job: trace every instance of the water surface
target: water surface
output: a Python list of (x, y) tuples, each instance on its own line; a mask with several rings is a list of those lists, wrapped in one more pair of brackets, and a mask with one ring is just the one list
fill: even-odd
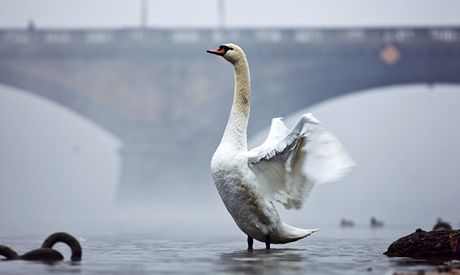
[[(335, 227), (326, 228), (301, 241), (285, 245), (274, 245), (270, 251), (265, 251), (263, 243), (255, 242), (255, 251), (247, 252), (245, 236), (233, 231), (229, 234), (216, 234), (208, 235), (199, 233), (178, 235), (170, 236), (166, 233), (137, 233), (117, 229), (101, 230), (79, 236), (83, 249), (83, 262), (73, 263), (67, 260), (54, 264), (48, 264), (37, 262), (11, 261), (0, 261), (0, 270), (2, 274), (148, 274), (156, 273), (169, 274), (321, 274), (390, 274), (395, 271), (405, 271), (432, 268), (433, 264), (420, 261), (387, 257), (382, 254), (393, 240), (401, 236), (411, 233), (411, 229), (406, 227), (393, 227), (375, 230), (364, 227), (342, 229)], [(46, 236), (1, 236), (1, 243), (9, 245), (21, 253), (38, 247)], [(67, 259), (71, 250), (60, 244), (57, 249), (64, 253)]]

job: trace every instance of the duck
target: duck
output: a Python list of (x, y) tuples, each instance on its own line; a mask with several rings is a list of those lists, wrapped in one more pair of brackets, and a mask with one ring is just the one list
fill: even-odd
[(384, 222), (377, 219), (378, 218), (372, 217), (370, 219), (370, 224), (371, 228), (380, 228), (384, 226)]
[(81, 261), (82, 255), (82, 249), (80, 244), (76, 238), (69, 234), (64, 232), (56, 232), (47, 237), (40, 248), (32, 250), (22, 255), (20, 255), (10, 247), (5, 245), (0, 245), (0, 256), (6, 257), (6, 260), (14, 260), (37, 261), (42, 261), (47, 262), (60, 261), (64, 260), (64, 256), (58, 251), (52, 248), (57, 242), (62, 242), (68, 245), (71, 249), (71, 261)]
[(253, 250), (254, 239), (265, 244), (265, 249), (270, 250), (270, 244), (284, 244), (303, 239), (318, 230), (298, 228), (282, 222), (274, 202), (280, 203), (287, 209), (301, 209), (304, 200), (310, 193), (314, 185), (336, 181), (346, 175), (355, 164), (338, 139), (331, 133), (310, 113), (302, 115), (291, 129), (287, 128), (281, 117), (272, 119), (268, 137), (261, 145), (249, 150), (247, 133), (250, 111), (250, 100), (251, 86), (249, 65), (246, 55), (241, 47), (233, 43), (221, 44), (216, 50), (207, 50), (208, 53), (222, 57), (233, 65), (234, 83), (233, 101), (228, 120), (221, 141), (211, 159), (211, 174), (219, 194), (226, 208), (241, 231), (247, 235), (248, 250)]
[(356, 226), (355, 225), (354, 221), (348, 219), (342, 218), (340, 221), (340, 226), (343, 228), (352, 227)]
[(452, 230), (452, 226), (447, 222), (441, 219), (442, 218), (437, 218), (436, 224), (434, 225), (432, 230), (435, 231), (450, 231)]

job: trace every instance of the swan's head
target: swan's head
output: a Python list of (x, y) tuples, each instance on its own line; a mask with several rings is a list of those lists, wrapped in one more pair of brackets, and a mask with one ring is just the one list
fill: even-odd
[(237, 61), (242, 60), (246, 58), (245, 54), (241, 48), (237, 45), (232, 43), (229, 43), (227, 44), (220, 45), (218, 49), (214, 50), (209, 50), (206, 52), (213, 54), (221, 56), (228, 61), (234, 65)]

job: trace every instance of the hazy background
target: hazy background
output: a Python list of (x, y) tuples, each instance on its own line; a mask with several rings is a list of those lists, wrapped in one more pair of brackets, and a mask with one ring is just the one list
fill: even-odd
[[(386, 87), (362, 92), (325, 102), (309, 109), (341, 139), (358, 165), (351, 175), (340, 182), (316, 187), (302, 210), (287, 212), (278, 207), (287, 221), (297, 225), (336, 224), (343, 216), (366, 225), (370, 216), (376, 216), (391, 224), (431, 225), (437, 217), (442, 217), (456, 225), (460, 222), (458, 211), (458, 196), (460, 189), (457, 173), (460, 163), (460, 136), (459, 85), (441, 85), (429, 86), (419, 85)], [(133, 213), (115, 205), (119, 160), (117, 149), (120, 144), (116, 138), (74, 112), (47, 100), (10, 87), (0, 86), (0, 218), (0, 234), (10, 234), (20, 231), (25, 232), (38, 222), (51, 228), (66, 228), (82, 222), (103, 222), (132, 217)], [(247, 1), (227, 1), (226, 25), (233, 26), (409, 26), (460, 25), (460, 1), (339, 1)], [(66, 1), (0, 0), (0, 28), (25, 27), (30, 19), (39, 27), (130, 27), (139, 25), (140, 1)], [(167, 199), (135, 210), (137, 221), (173, 221), (180, 220), (199, 223), (215, 222), (232, 223), (211, 181), (205, 193), (190, 194), (185, 205), (167, 205)], [(193, 1), (149, 1), (149, 27), (202, 26), (213, 27), (217, 25), (217, 2), (209, 0)]]
[[(423, 0), (383, 0), (349, 0), (345, 1), (335, 0), (312, 1), (292, 0), (279, 1), (271, 0), (264, 1), (248, 0), (227, 0), (226, 5), (226, 21), (229, 26), (397, 26), (458, 25), (459, 21), (458, 11), (460, 7), (459, 1), (453, 0), (441, 0), (437, 1)], [(140, 0), (100, 0), (96, 1), (86, 0), (77, 1), (43, 0), (39, 1), (29, 0), (2, 0), (0, 12), (0, 26), (25, 26), (28, 19), (33, 19), (38, 26), (45, 27), (104, 27), (137, 26), (140, 21)], [(218, 19), (217, 11), (218, 1), (214, 0), (203, 0), (183, 1), (179, 0), (161, 1), (150, 0), (148, 6), (149, 16), (148, 20), (149, 26), (216, 26)]]

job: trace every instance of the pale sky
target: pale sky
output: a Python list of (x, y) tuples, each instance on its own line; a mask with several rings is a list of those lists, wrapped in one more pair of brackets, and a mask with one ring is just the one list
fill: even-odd
[[(323, 0), (319, 1), (307, 0), (285, 0), (281, 1), (271, 0), (260, 1), (250, 0), (226, 0), (226, 20), (228, 26), (391, 26), (460, 25), (460, 1), (456, 0), (346, 0)], [(140, 0), (40, 0), (0, 0), (0, 27), (24, 27), (29, 19), (33, 19), (37, 26), (46, 27), (117, 27), (138, 26), (140, 21)], [(177, 26), (193, 27), (202, 26), (213, 27), (218, 23), (217, 8), (218, 0), (193, 0), (189, 1), (177, 0), (160, 1), (149, 0), (149, 17), (148, 24), (152, 27)]]

